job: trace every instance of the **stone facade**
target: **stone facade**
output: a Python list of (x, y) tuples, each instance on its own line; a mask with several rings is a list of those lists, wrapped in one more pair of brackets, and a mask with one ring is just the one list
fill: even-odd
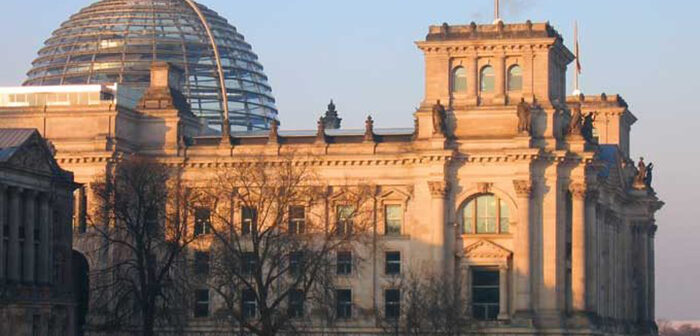
[[(212, 175), (218, 165), (232, 165), (262, 153), (271, 163), (288, 151), (314, 155), (300, 164), (315, 166), (329, 186), (355, 181), (377, 186), (377, 231), (384, 250), (400, 252), (401, 269), (422, 272), (429, 268), (448, 277), (459, 277), (475, 310), (484, 311), (479, 331), (488, 334), (563, 334), (654, 335), (654, 214), (662, 205), (649, 185), (634, 189), (631, 182), (637, 172), (629, 155), (630, 127), (636, 120), (620, 96), (566, 96), (565, 72), (573, 57), (554, 28), (544, 23), (504, 24), (500, 22), (493, 25), (431, 26), (426, 40), (416, 43), (425, 55), (425, 98), (415, 116), (415, 131), (376, 129), (370, 119), (364, 132), (335, 131), (319, 121), (318, 131), (288, 132), (283, 131), (235, 133), (228, 138), (203, 134), (196, 117), (169, 99), (166, 81), (156, 81), (141, 102), (130, 108), (117, 91), (98, 86), (102, 99), (89, 105), (0, 107), (0, 121), (4, 127), (35, 127), (57, 146), (57, 161), (86, 186), (79, 194), (82, 215), (91, 200), (89, 184), (123, 155), (134, 153), (151, 156), (169, 165), (183, 168), (184, 179), (194, 183)], [(338, 279), (338, 285), (352, 290), (353, 305), (358, 312), (351, 321), (339, 323), (335, 330), (361, 334), (381, 333), (373, 313), (362, 314), (382, 306), (383, 291), (391, 282), (383, 271), (384, 251), (379, 251), (352, 274)], [(475, 305), (473, 279), (482, 271), (497, 276), (498, 301)], [(386, 235), (382, 207), (387, 204), (401, 205), (401, 227), (399, 235)], [(574, 108), (593, 115), (593, 139), (571, 129)], [(205, 319), (192, 323), (203, 331), (214, 325)], [(78, 247), (91, 235), (76, 230)], [(168, 66), (156, 65), (153, 72), (169, 71)], [(168, 78), (167, 74), (154, 73), (155, 78)]]
[(73, 287), (72, 260), (72, 208), (74, 184), (72, 175), (58, 168), (49, 148), (38, 132), (32, 129), (0, 129), (0, 238), (0, 330), (7, 335), (73, 335), (75, 331), (76, 316), (75, 311), (76, 304)]

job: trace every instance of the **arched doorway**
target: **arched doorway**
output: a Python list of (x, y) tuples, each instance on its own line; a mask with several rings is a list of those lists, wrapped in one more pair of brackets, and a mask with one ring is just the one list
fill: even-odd
[(73, 250), (72, 255), (73, 287), (76, 298), (76, 335), (80, 336), (84, 335), (84, 329), (86, 322), (86, 316), (88, 311), (89, 297), (89, 265), (87, 260), (80, 252)]

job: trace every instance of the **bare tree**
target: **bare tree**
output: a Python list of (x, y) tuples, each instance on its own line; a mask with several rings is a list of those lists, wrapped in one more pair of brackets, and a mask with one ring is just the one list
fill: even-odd
[(211, 271), (205, 282), (224, 301), (223, 306), (216, 314), (244, 332), (259, 335), (289, 334), (302, 331), (319, 307), (310, 307), (312, 302), (326, 302), (332, 299), (333, 277), (336, 251), (363, 247), (372, 237), (372, 188), (366, 185), (340, 186), (331, 187), (323, 183), (312, 166), (303, 163), (305, 158), (289, 153), (274, 160), (258, 157), (219, 169), (210, 183), (197, 189), (198, 198), (197, 221), (211, 226)]
[(391, 307), (387, 307), (376, 313), (381, 326), (387, 334), (396, 335), (461, 335), (468, 331), (470, 324), (470, 313), (459, 277), (449, 278), (427, 271), (420, 274), (409, 272), (395, 279), (390, 287), (400, 291), (400, 306), (394, 312), (390, 312)]
[(116, 163), (111, 173), (101, 178), (92, 185), (95, 203), (90, 219), (91, 225), (101, 243), (93, 253), (98, 261), (91, 272), (91, 327), (106, 331), (124, 331), (146, 335), (154, 335), (154, 330), (159, 324), (172, 326), (174, 322), (182, 321), (185, 289), (178, 284), (178, 269), (187, 247), (194, 239), (193, 235), (187, 233), (187, 214), (186, 201), (189, 193), (180, 183), (179, 172), (147, 158), (133, 156)]

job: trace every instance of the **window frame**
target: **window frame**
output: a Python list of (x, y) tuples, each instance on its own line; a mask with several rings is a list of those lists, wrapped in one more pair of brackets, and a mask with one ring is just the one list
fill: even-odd
[[(288, 294), (288, 314), (289, 318), (294, 319), (304, 318), (304, 305), (305, 301), (304, 292), (299, 289), (292, 289)], [(298, 299), (295, 295), (299, 295)]]
[(193, 271), (195, 275), (200, 276), (208, 276), (210, 273), (211, 257), (211, 253), (207, 251), (194, 251), (193, 261), (194, 265), (193, 266)]
[[(508, 69), (506, 73), (506, 88), (507, 92), (521, 92), (523, 89), (523, 70), (521, 66), (516, 63), (511, 65)], [(512, 74), (515, 69), (519, 70), (519, 87), (515, 88), (513, 88), (512, 83), (514, 78), (515, 78)]]
[[(401, 251), (385, 251), (385, 275), (394, 276), (401, 274)], [(398, 259), (394, 260), (395, 259), (389, 258), (392, 256), (398, 256)]]
[[(344, 276), (348, 276), (352, 274), (353, 266), (352, 255), (352, 251), (337, 251), (336, 254), (336, 275)], [(348, 258), (347, 259), (343, 258), (341, 259), (341, 255), (346, 256), (347, 254)]]
[[(451, 75), (450, 92), (453, 94), (466, 94), (468, 90), (468, 73), (465, 67), (458, 65), (452, 69)], [(458, 72), (463, 71), (463, 77), (460, 77)], [(460, 84), (460, 87), (457, 85)]]
[[(494, 94), (496, 89), (496, 76), (495, 70), (493, 66), (489, 64), (482, 66), (479, 72), (479, 92), (485, 94)], [(487, 84), (486, 79), (490, 80), (490, 88), (487, 90), (485, 90)], [(486, 72), (488, 69), (489, 73), (487, 75)]]
[[(501, 274), (498, 267), (482, 266), (479, 267), (474, 267), (470, 269), (471, 275), (470, 277), (471, 281), (470, 287), (471, 297), (470, 305), (472, 310), (472, 317), (478, 321), (497, 321), (500, 310), (500, 294), (501, 296), (500, 279)], [(477, 272), (488, 272), (496, 275), (496, 284), (484, 285), (475, 285), (476, 275)], [(494, 290), (495, 288), (497, 295), (495, 302), (476, 302), (477, 292), (479, 290)], [(485, 307), (483, 319), (476, 315), (477, 311), (476, 307)], [(489, 314), (491, 312), (494, 314)]]
[[(288, 218), (289, 216), (288, 233), (295, 235), (304, 234), (306, 225), (306, 207), (301, 205), (290, 205), (288, 211), (289, 209)], [(297, 210), (301, 209), (302, 217), (294, 217), (297, 213), (293, 210)]]
[(245, 252), (242, 254), (241, 263), (241, 274), (249, 276), (253, 275), (253, 272), (257, 266), (257, 262), (255, 253), (251, 252)]
[(257, 216), (258, 218), (257, 208), (253, 207), (243, 206), (241, 209), (241, 235), (244, 236), (251, 235), (253, 231), (253, 227), (257, 224)]
[[(463, 204), (460, 211), (460, 219), (462, 222), (462, 234), (467, 235), (502, 235), (511, 234), (511, 209), (510, 204), (496, 194), (490, 193), (481, 193), (473, 196), (467, 199)], [(487, 197), (493, 197), (495, 200), (495, 214), (494, 214), (496, 230), (493, 232), (478, 232), (479, 210), (479, 199), (484, 199)], [(466, 211), (470, 210), (473, 213), (468, 217), (471, 219), (471, 223), (467, 223)], [(503, 208), (507, 209), (507, 216), (503, 218)], [(506, 222), (503, 221), (504, 218), (508, 218)], [(473, 203), (473, 207), (469, 208)]]
[[(354, 223), (354, 213), (357, 211), (354, 205), (348, 205), (340, 204), (335, 206), (336, 214), (336, 226), (335, 230), (336, 235), (341, 237), (349, 235), (353, 233)], [(348, 219), (343, 217), (344, 212), (340, 209), (351, 209)]]
[[(341, 289), (335, 289), (336, 317), (337, 319), (346, 320), (352, 319), (353, 313), (353, 304), (352, 289), (345, 288)], [(341, 293), (349, 295), (349, 301), (341, 301)]]
[[(403, 233), (405, 219), (404, 221), (404, 208), (402, 204), (394, 203), (386, 203), (383, 205), (384, 229), (384, 236), (401, 236)], [(399, 212), (398, 225), (398, 231), (396, 232), (393, 230), (389, 230), (390, 225), (388, 224), (390, 223), (388, 211), (387, 211), (389, 207), (397, 207)]]
[[(194, 318), (206, 318), (210, 317), (211, 313), (210, 309), (211, 297), (211, 293), (209, 289), (199, 289), (195, 291), (195, 299), (194, 308), (193, 312)], [(200, 295), (198, 295), (202, 293), (206, 293), (206, 300), (200, 300)], [(204, 314), (200, 314), (205, 310), (199, 310), (206, 305), (206, 309)]]
[[(388, 320), (398, 320), (401, 316), (401, 290), (397, 288), (388, 288), (384, 290), (384, 317)], [(389, 292), (395, 293), (397, 296), (396, 300), (389, 301)]]
[[(194, 226), (193, 233), (195, 237), (200, 236), (211, 234), (211, 209), (204, 207), (196, 207), (194, 215)], [(203, 211), (207, 212), (206, 218), (204, 220), (201, 215)]]
[[(254, 290), (248, 289), (243, 289), (241, 293), (241, 317), (246, 320), (251, 319), (257, 317), (258, 311), (257, 298)], [(248, 299), (246, 297), (248, 293)]]

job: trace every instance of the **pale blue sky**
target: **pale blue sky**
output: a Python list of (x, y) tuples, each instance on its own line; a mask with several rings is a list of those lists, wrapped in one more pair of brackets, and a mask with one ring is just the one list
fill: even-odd
[[(584, 72), (581, 85), (586, 94), (621, 93), (640, 121), (633, 127), (632, 150), (635, 157), (642, 155), (656, 165), (656, 189), (667, 204), (657, 217), (657, 314), (660, 318), (700, 320), (700, 224), (700, 204), (700, 180), (697, 141), (691, 140), (700, 133), (700, 110), (698, 106), (700, 71), (695, 57), (700, 53), (697, 14), (700, 10), (700, 0), (504, 0), (506, 22), (549, 21), (564, 35), (569, 46), (574, 19), (579, 20)], [(412, 113), (422, 98), (423, 58), (412, 42), (424, 38), (429, 24), (487, 22), (492, 20), (493, 0), (248, 0), (199, 0), (230, 20), (253, 46), (265, 68), (277, 100), (284, 129), (315, 128), (315, 123), (330, 98), (335, 99), (346, 127), (360, 128), (368, 113), (372, 113), (378, 127), (412, 127)], [(0, 11), (0, 27), (3, 49), (0, 53), (0, 85), (17, 85), (22, 81), (38, 49), (59, 24), (92, 0), (5, 0)]]

